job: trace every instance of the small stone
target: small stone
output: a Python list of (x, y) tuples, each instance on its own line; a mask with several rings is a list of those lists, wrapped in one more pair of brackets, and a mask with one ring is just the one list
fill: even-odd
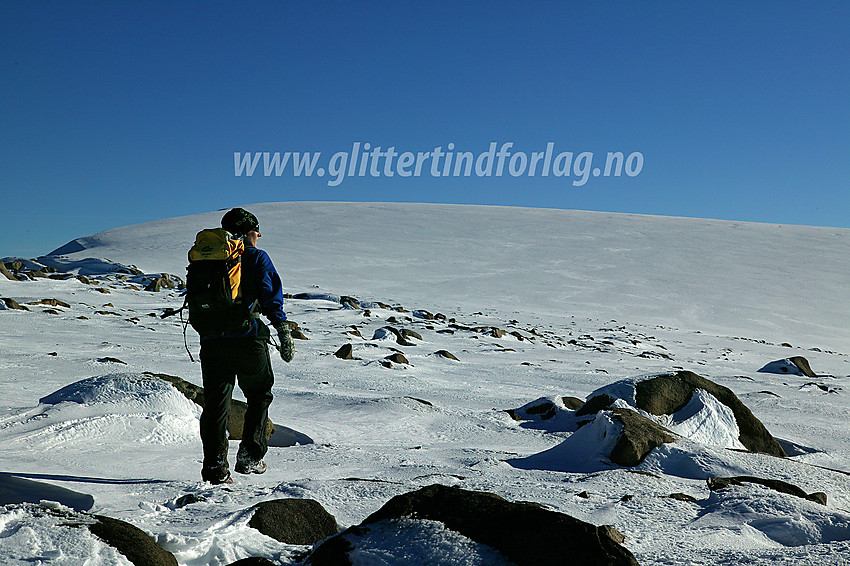
[(385, 359), (391, 362), (402, 364), (406, 364), (410, 365), (410, 363), (406, 357), (401, 353), (395, 353), (386, 357)]
[(455, 355), (450, 352), (446, 350), (439, 350), (434, 354), (441, 357), (456, 361), (460, 361), (459, 360)]
[(336, 351), (334, 355), (338, 358), (342, 359), (347, 360), (353, 359), (353, 347), (351, 343), (345, 344)]
[(30, 309), (28, 307), (21, 305), (13, 299), (9, 298), (2, 298), (3, 301), (8, 309), (17, 310), (29, 311)]

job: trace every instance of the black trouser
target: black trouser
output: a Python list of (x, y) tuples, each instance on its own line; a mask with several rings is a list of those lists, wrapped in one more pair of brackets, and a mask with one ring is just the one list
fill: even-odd
[(200, 420), (200, 430), (204, 455), (202, 477), (206, 480), (216, 480), (226, 477), (229, 468), (227, 459), (228, 445), (227, 430), (230, 414), (232, 392), (236, 381), (248, 400), (239, 452), (250, 460), (261, 460), (267, 451), (266, 427), (269, 407), (273, 398), (271, 391), (274, 380), (266, 335), (258, 337), (204, 340), (201, 344), (200, 356), (204, 391), (204, 407)]

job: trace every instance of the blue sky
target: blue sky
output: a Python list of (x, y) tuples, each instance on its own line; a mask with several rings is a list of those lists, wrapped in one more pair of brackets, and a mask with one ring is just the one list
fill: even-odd
[[(443, 202), (563, 208), (850, 227), (850, 33), (850, 2), (523, 2), (470, 3), (226, 2), (7, 2), (0, 1), (0, 150), (4, 207), (0, 256), (44, 254), (74, 238), (113, 227), (219, 209), (242, 203), (301, 200)], [(427, 162), (420, 177), (382, 174), (347, 177), (329, 187), (329, 176), (262, 175), (262, 164), (253, 176), (235, 175), (234, 152), (322, 152), (318, 164), (324, 168), (333, 154), (350, 151), (354, 142), (414, 154), (454, 146), (457, 152), (486, 153), (491, 143), (512, 143), (502, 176), (431, 176)], [(611, 152), (644, 157), (638, 175), (589, 177), (584, 185), (574, 186), (575, 176), (509, 175), (510, 156), (544, 151), (550, 141), (558, 152), (592, 152), (594, 168)]]

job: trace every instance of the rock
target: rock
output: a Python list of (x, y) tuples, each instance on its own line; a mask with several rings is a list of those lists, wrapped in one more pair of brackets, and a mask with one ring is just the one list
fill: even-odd
[(417, 309), (412, 312), (412, 315), (416, 318), (427, 320), (435, 320), (435, 316), (428, 311), (423, 309)]
[(557, 414), (557, 408), (551, 400), (544, 398), (530, 403), (518, 409), (506, 411), (516, 420), (531, 419), (549, 420)]
[(423, 340), (422, 336), (418, 332), (408, 329), (401, 329), (400, 331), (402, 338), (414, 338), (418, 340)]
[(807, 359), (801, 356), (793, 356), (788, 358), (771, 362), (759, 369), (758, 372), (767, 373), (788, 374), (805, 376), (817, 379), (818, 375), (813, 372)]
[(80, 282), (84, 284), (89, 285), (91, 284), (91, 281), (83, 275), (77, 275), (76, 277)]
[(120, 363), (118, 364), (128, 365), (127, 363), (117, 358), (111, 357), (105, 357), (101, 358), (98, 358), (97, 361), (101, 363)]
[(90, 532), (111, 546), (115, 548), (136, 566), (177, 566), (177, 561), (171, 553), (163, 549), (150, 537), (142, 530), (126, 522), (99, 515), (93, 515), (97, 522), (88, 526)]
[(180, 508), (196, 503), (208, 501), (206, 497), (193, 493), (189, 493), (178, 498), (174, 501), (173, 508)]
[[(168, 382), (177, 389), (187, 398), (203, 408), (204, 406), (204, 392), (203, 388), (176, 376), (160, 373), (144, 372), (144, 374), (155, 378), (162, 379)], [(231, 404), (230, 418), (227, 426), (228, 434), (230, 440), (241, 440), (244, 423), (245, 414), (247, 410), (247, 403), (236, 399), (232, 399)], [(266, 437), (268, 441), (275, 433), (275, 426), (270, 419), (267, 419), (266, 430)]]
[(8, 309), (17, 310), (29, 311), (30, 309), (28, 307), (21, 305), (13, 299), (9, 298), (2, 298), (2, 300)]
[(104, 294), (110, 294), (111, 292), (110, 290), (102, 287), (100, 287), (95, 289), (96, 291), (101, 293)]
[(169, 274), (164, 273), (159, 277), (157, 277), (150, 281), (145, 288), (146, 291), (157, 292), (161, 291), (163, 289), (173, 289), (178, 286)]
[(372, 340), (381, 340), (385, 339), (391, 335), (394, 336), (396, 343), (403, 346), (412, 346), (416, 344), (407, 341), (403, 333), (403, 332), (391, 326), (385, 326), (376, 330), (373, 334)]
[(2, 274), (5, 278), (10, 280), (17, 281), (17, 278), (13, 275), (11, 273), (7, 268), (3, 262), (0, 262), (0, 274)]
[(353, 359), (353, 347), (351, 343), (346, 343), (336, 351), (334, 355), (338, 358), (345, 360)]
[(708, 486), (711, 491), (718, 491), (734, 485), (739, 486), (745, 483), (753, 483), (765, 486), (776, 491), (812, 501), (825, 505), (827, 504), (827, 497), (825, 493), (821, 492), (816, 492), (809, 494), (797, 486), (780, 480), (767, 479), (750, 476), (735, 476), (737, 477), (719, 478), (708, 478), (707, 481)]
[(434, 354), (441, 357), (456, 361), (460, 360), (454, 355), (450, 352), (446, 350), (439, 350)]
[(535, 503), (517, 503), (508, 501), (494, 494), (438, 485), (433, 485), (395, 497), (361, 523), (320, 544), (306, 561), (316, 566), (351, 564), (348, 553), (355, 549), (359, 538), (374, 524), (391, 526), (400, 518), (439, 521), (448, 528), (474, 541), (495, 549), (518, 566), (538, 566), (546, 564), (571, 564), (617, 566), (634, 566), (638, 564), (633, 555), (616, 541), (618, 533), (609, 527), (597, 527), (564, 514), (549, 510)]
[(696, 502), (700, 500), (688, 494), (678, 492), (676, 493), (671, 493), (668, 497), (675, 500), (686, 502)]
[(306, 499), (278, 499), (259, 503), (254, 508), (254, 514), (247, 525), (282, 543), (297, 545), (311, 545), (321, 540), (338, 533), (339, 529), (335, 518), (322, 507), (317, 501)]
[(361, 310), (357, 300), (353, 297), (347, 296), (341, 296), (339, 300), (341, 305), (345, 308)]
[(482, 327), (478, 327), (471, 329), (475, 332), (483, 334), (491, 337), (498, 338), (502, 338), (507, 335), (507, 332), (499, 328), (490, 326), (486, 326)]
[(410, 363), (406, 357), (401, 353), (395, 353), (386, 357), (385, 359), (391, 362), (401, 364), (405, 364), (410, 365)]
[(629, 409), (615, 408), (611, 409), (614, 419), (622, 423), (623, 429), (619, 439), (609, 455), (609, 459), (616, 464), (625, 467), (633, 467), (639, 465), (651, 451), (662, 444), (674, 442), (674, 438), (670, 432), (660, 425), (638, 413)]
[(570, 410), (576, 411), (581, 408), (585, 404), (584, 400), (574, 397), (565, 396), (567, 397), (562, 397), (562, 401), (565, 407)]
[(32, 305), (41, 305), (60, 306), (66, 308), (70, 308), (69, 304), (54, 298), (50, 298), (48, 299), (44, 299), (37, 301), (26, 303)]
[[(783, 457), (787, 454), (764, 426), (731, 390), (689, 371), (679, 371), (675, 373), (661, 375), (637, 382), (635, 389), (636, 407), (654, 415), (672, 415), (687, 405), (697, 389), (701, 389), (712, 395), (733, 412), (739, 429), (739, 441), (750, 451)], [(576, 413), (576, 417), (593, 414), (610, 406), (614, 400), (605, 393), (591, 397)]]
[(250, 558), (245, 558), (232, 563), (228, 566), (276, 566), (277, 563), (273, 562), (265, 557), (248, 557)]

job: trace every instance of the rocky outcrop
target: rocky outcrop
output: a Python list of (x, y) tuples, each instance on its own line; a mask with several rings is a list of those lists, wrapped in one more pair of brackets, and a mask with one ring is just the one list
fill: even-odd
[[(672, 415), (687, 405), (697, 390), (704, 390), (730, 409), (734, 415), (739, 431), (739, 441), (750, 451), (782, 457), (787, 456), (782, 447), (764, 426), (731, 390), (689, 371), (680, 371), (673, 373), (660, 375), (635, 383), (635, 402), (637, 408), (654, 415)], [(592, 414), (609, 407), (615, 400), (607, 394), (599, 394), (591, 397), (577, 412), (577, 417)]]
[(519, 566), (535, 566), (566, 563), (590, 566), (633, 566), (638, 564), (633, 555), (617, 541), (619, 533), (610, 527), (598, 527), (558, 512), (548, 510), (537, 504), (510, 502), (494, 494), (438, 485), (432, 485), (422, 489), (395, 497), (359, 525), (351, 528), (319, 545), (306, 562), (318, 566), (351, 564), (348, 554), (357, 547), (358, 539), (375, 524), (394, 525), (393, 521), (403, 518), (438, 521), (447, 528), (479, 543), (495, 549), (506, 558)]
[(337, 533), (339, 529), (335, 518), (322, 507), (317, 501), (305, 499), (279, 499), (263, 502), (255, 506), (253, 515), (248, 525), (262, 533), (282, 543), (297, 545), (310, 545)]
[(717, 491), (725, 489), (731, 486), (739, 486), (745, 483), (751, 483), (764, 486), (779, 492), (816, 502), (826, 506), (827, 502), (827, 495), (822, 492), (816, 492), (809, 494), (797, 486), (780, 480), (768, 479), (751, 476), (734, 476), (736, 477), (718, 478), (707, 478), (707, 485), (711, 491)]

